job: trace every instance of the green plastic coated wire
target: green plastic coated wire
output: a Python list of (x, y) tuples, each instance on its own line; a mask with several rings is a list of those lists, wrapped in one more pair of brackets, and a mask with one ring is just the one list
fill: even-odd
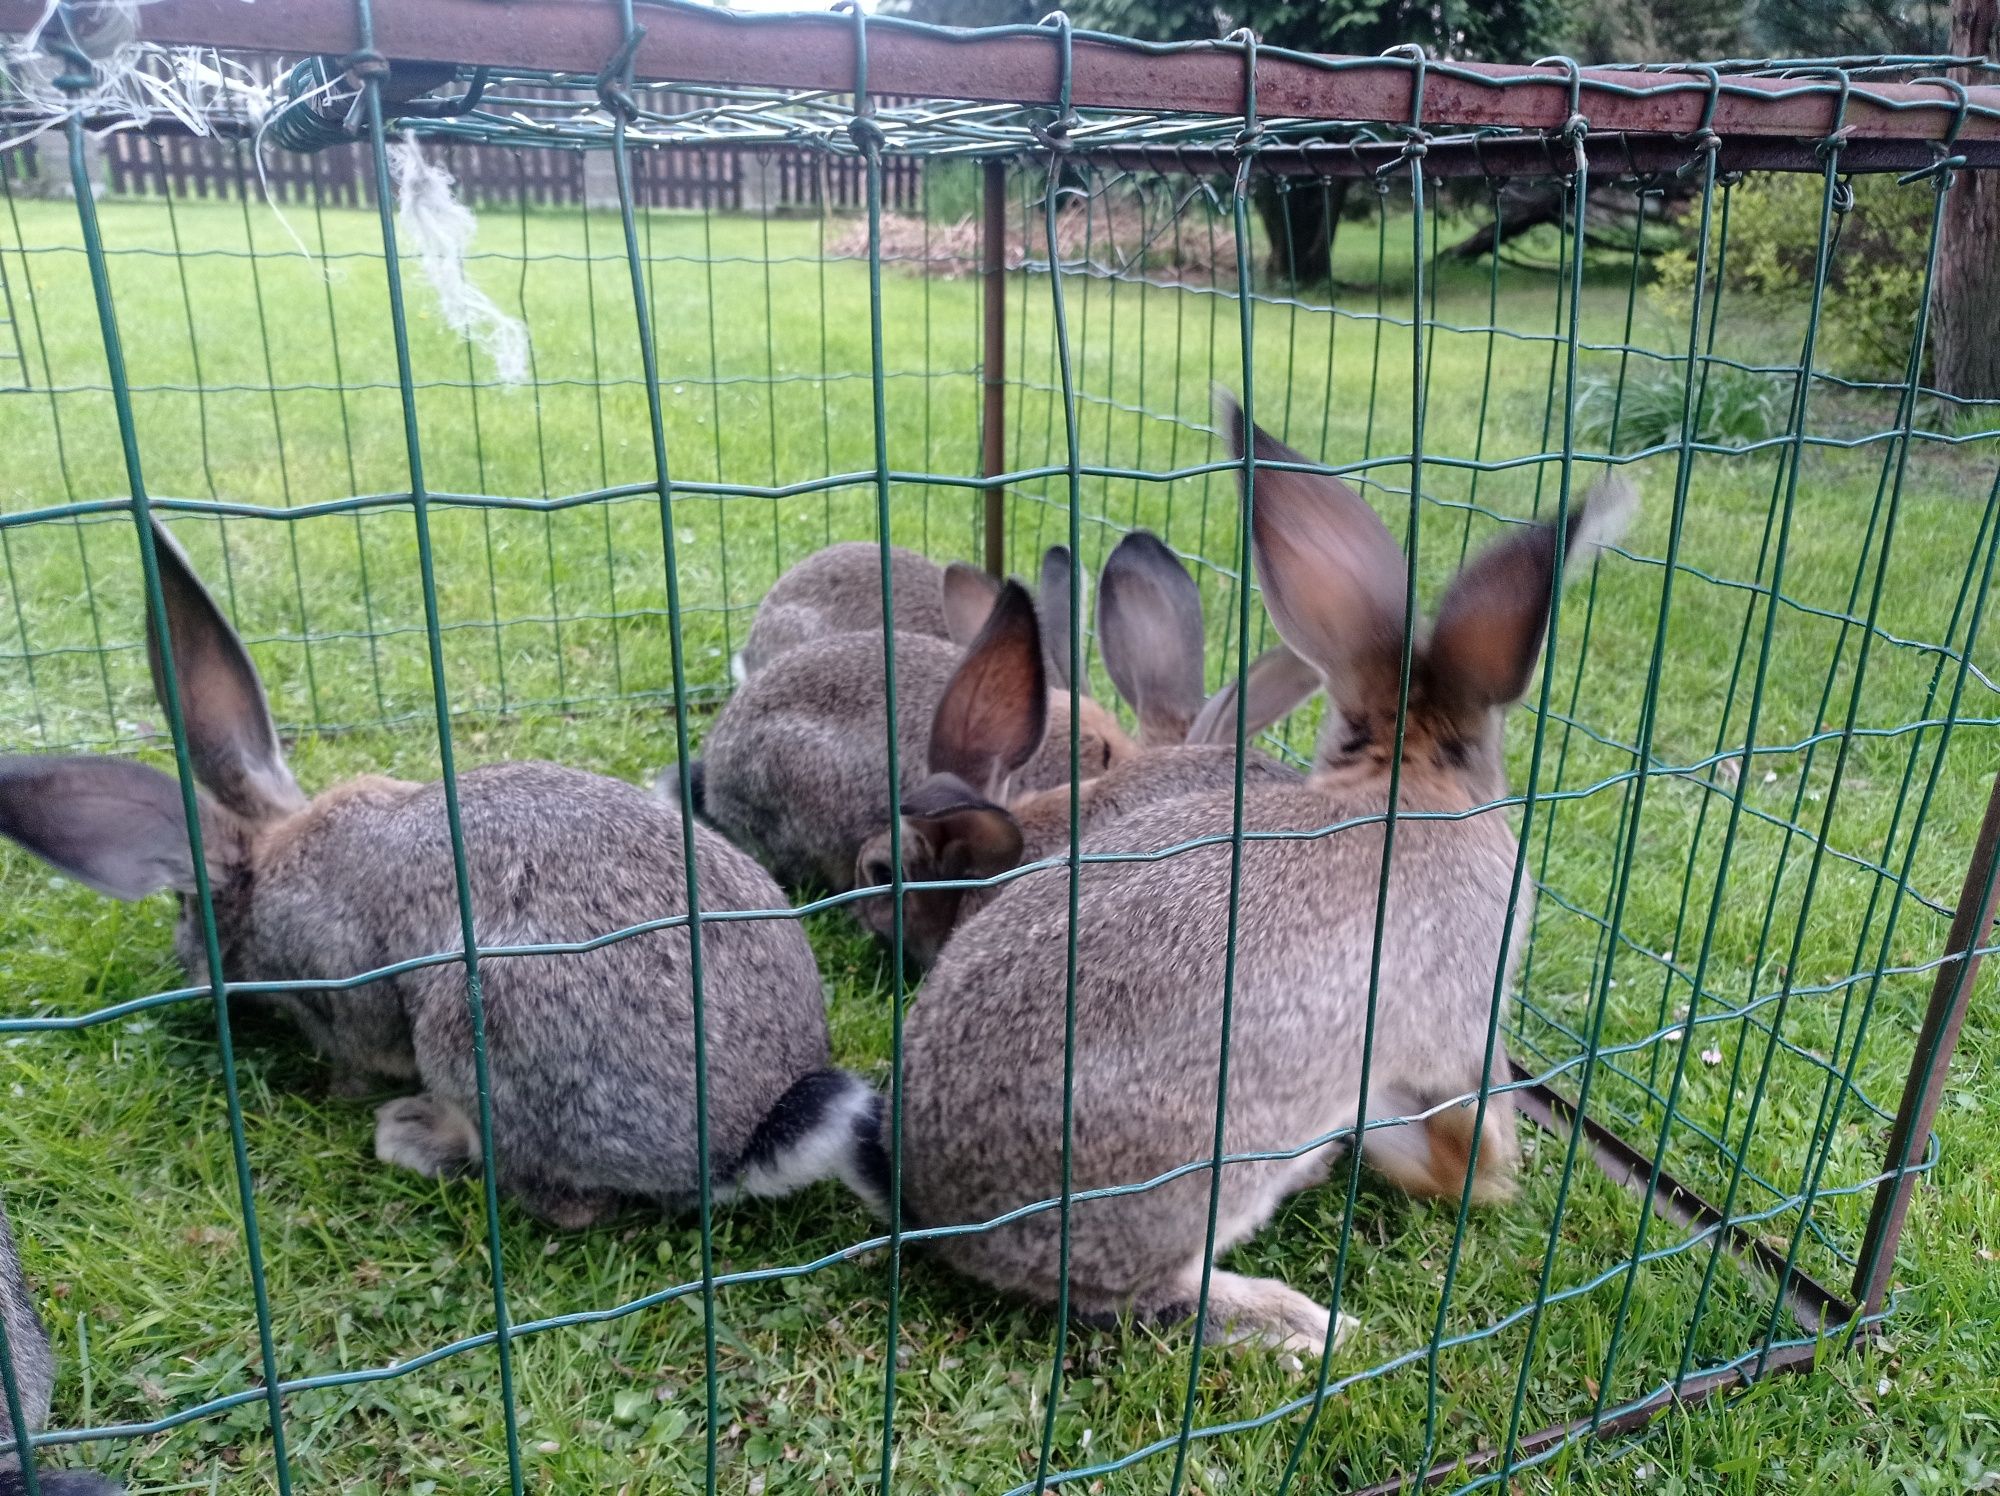
[[(473, 1052), (489, 1269), (510, 1491), (522, 1496), (524, 1485), (514, 1384), (514, 1369), (499, 1217), (497, 1170), (493, 1143), (492, 1096), (475, 916), (456, 775), (451, 719), (419, 425), (393, 215), (379, 77), (368, 77), (363, 89), (397, 370), (402, 387), (401, 412), (426, 629), (441, 775), (452, 856)], [(372, 50), (374, 28), (370, 0), (354, 0), (362, 49)]]
[[(151, 520), (212, 536), (219, 591), (248, 645), (296, 665), (278, 699), (303, 734), (436, 732), (462, 944), (307, 980), (236, 982), (224, 971), (169, 651), (163, 748), (171, 741), (200, 885), (190, 905), (209, 961), (203, 982), (0, 1018), (0, 1040), (80, 1034), (157, 1010), (211, 1009), (257, 1330), (255, 1368), (138, 1418), (24, 1434), (27, 1391), (0, 1330), (0, 1396), (37, 1491), (35, 1452), (163, 1435), (237, 1415), (269, 1426), (274, 1486), (285, 1496), (322, 1455), (299, 1438), (306, 1394), (385, 1398), (425, 1370), (494, 1356), (510, 1489), (531, 1485), (517, 1351), (680, 1304), (700, 1307), (703, 1490), (735, 1481), (722, 1291), (887, 1267), (878, 1438), (854, 1478), (883, 1495), (929, 1489), (912, 1420), (936, 1416), (931, 1384), (904, 1361), (910, 1247), (1050, 1216), (1059, 1231), (1050, 1360), (1033, 1357), (1012, 1496), (1125, 1473), (1173, 1495), (1206, 1485), (1203, 1449), (1225, 1460), (1264, 1429), (1282, 1496), (1347, 1478), (1341, 1398), (1386, 1398), (1409, 1413), (1381, 1471), (1459, 1491), (1512, 1488), (1651, 1400), (1841, 1333), (1850, 1341), (1891, 1309), (1792, 1325), (1789, 1287), (1826, 1266), (1866, 1281), (1894, 1244), (1854, 1222), (1878, 1189), (1935, 1165), (1925, 1137), (1913, 1162), (1853, 1150), (1857, 1128), (1895, 1115), (1872, 1095), (1917, 978), (1963, 987), (1969, 959), (1937, 951), (1953, 901), (1938, 886), (1958, 825), (1952, 794), (2000, 725), (1982, 654), (2000, 539), (2000, 485), (1946, 517), (1923, 490), (1926, 461), (1990, 454), (2000, 403), (1946, 396), (1924, 382), (1928, 311), (1912, 317), (1899, 378), (1822, 366), (1823, 317), (1839, 316), (1846, 173), (1872, 143), (1846, 113), (1881, 84), (1957, 64), (1947, 58), (1749, 59), (1612, 72), (1479, 73), (1418, 51), (1308, 60), (1248, 35), (1146, 45), (1073, 28), (1062, 16), (985, 30), (1045, 58), (1058, 85), (1048, 104), (882, 98), (869, 82), (870, 48), (950, 34), (857, 8), (810, 23), (842, 70), (852, 45), (852, 93), (641, 82), (631, 74), (650, 0), (613, 0), (621, 45), (599, 76), (469, 67), (412, 103), (356, 0), (360, 49), (280, 80), (290, 99), (264, 137), (227, 101), (201, 146), (125, 131), (111, 140), (122, 180), (157, 195), (105, 244), (87, 180), (82, 120), (62, 130), (77, 234), (51, 233), (0, 162), (0, 438), (20, 451), (0, 518), (0, 686), (21, 747), (134, 751), (144, 645), (115, 558), (136, 521), (144, 607), (165, 627)], [(1120, 534), (1153, 527), (1194, 575), (1212, 621), (1203, 677), (1242, 678), (1271, 628), (1256, 606), (1251, 525), (1258, 488), (1286, 469), (1334, 473), (1406, 515), (1403, 643), (1387, 804), (1306, 832), (1248, 825), (1239, 767), (1229, 831), (1145, 852), (1085, 850), (1083, 796), (1071, 793), (1064, 845), (994, 879), (937, 879), (937, 889), (1068, 878), (1059, 1187), (992, 1220), (937, 1226), (905, 1220), (903, 844), (884, 886), (787, 907), (703, 912), (695, 861), (693, 718), (727, 691), (759, 587), (818, 540), (872, 538), (879, 570), (891, 823), (901, 822), (892, 537), (975, 557), (984, 499), (1005, 496), (1007, 558), (1068, 545), (1077, 580), (1062, 645), (1070, 664), (1069, 780), (1078, 789), (1093, 638), (1082, 578)], [(483, 1241), (493, 1314), (396, 1359), (289, 1377), (290, 1325), (274, 1321), (229, 1006), (302, 992), (350, 993), (376, 982), (463, 965), (480, 1108)], [(1377, 1270), (1359, 1187), (1397, 836), (1413, 820), (1518, 814), (1508, 927), (1530, 935), (1511, 993), (1504, 961), (1491, 974), (1485, 1073), (1457, 1208), (1416, 1224), (1442, 1266), (1395, 1339), (1342, 1366), (1330, 1339), (1310, 1384), (1229, 1403), (1207, 1344), (1223, 1170), (1347, 1148), (1346, 1170), (1317, 1203), (1331, 1331)], [(697, 1145), (701, 1153), (699, 1271), (514, 1319), (492, 1150), (483, 975), (499, 962), (686, 930), (693, 984)], [(885, 891), (891, 902), (887, 1224), (811, 1243), (795, 1261), (719, 1266), (709, 1153), (703, 933), (717, 923), (827, 915)], [(455, 770), (467, 724), (672, 712), (688, 906), (587, 940), (478, 946)], [(1211, 1148), (1151, 1177), (1077, 1186), (1078, 944), (1097, 867), (1228, 849), (1229, 897)], [(1629, 540), (1589, 566), (1569, 624), (1553, 602), (1512, 786), (1464, 813), (1401, 806), (1401, 744), (1414, 690), (1419, 567), (1465, 562), (1476, 528), (1563, 519), (1598, 464), (1644, 479), (1672, 465), (1663, 544)], [(1279, 1150), (1228, 1152), (1244, 857), (1271, 840), (1377, 833), (1381, 848), (1356, 1121)], [(1208, 1265), (1158, 1426), (1064, 1468), (1063, 1429), (1083, 1395), (1069, 1315), (1075, 1211), (1203, 1179)], [(1821, 211), (1810, 287), (1785, 347), (1731, 332), (1736, 178), (1709, 127), (1719, 102), (1757, 96), (1836, 116), (1817, 161)], [(391, 131), (442, 151), (467, 196), (506, 203), (501, 232), (465, 262), (533, 330), (528, 389), (511, 395), (408, 304), (389, 171)], [(1535, 1147), (1540, 1262), (1501, 1297), (1475, 1292), (1487, 1229), (1470, 1208), (1484, 1123), (1534, 1085), (1620, 1135), (1653, 1168), (1620, 1194), (1614, 1236), (1584, 1181), (1591, 1154), (1582, 1132)], [(1241, 111), (1072, 107), (1085, 42), (1152, 59), (1196, 52), (1244, 69)], [(1449, 178), (1464, 178), (1489, 205), (1496, 241), (1522, 211), (1482, 153), (1537, 141), (1558, 189), (1550, 254), (1451, 266)], [(1405, 118), (1348, 124), (1275, 118), (1257, 105), (1261, 58), (1333, 76), (1389, 68), (1409, 83)], [(1693, 95), (1705, 119), (1677, 176), (1620, 171), (1592, 107), (1610, 100)], [(1568, 80), (1568, 120), (1547, 129), (1425, 126), (1436, 79), (1482, 79), (1503, 118), (1518, 81)], [(1201, 399), (1208, 378), (1239, 378), (1244, 417), (1318, 441), (1323, 464), (1212, 459)], [(954, 286), (949, 172), (994, 177), (1005, 270)], [(1994, 112), (1942, 87), (1907, 109), (1935, 128), (1925, 307), (1960, 130)], [(1693, 284), (1653, 348), (1642, 269), (1686, 194)], [(866, 238), (725, 215), (753, 184), (865, 213)], [(271, 236), (249, 199), (261, 167), (293, 202), (311, 202), (302, 260)], [(1785, 389), (1782, 431), (1717, 436), (1730, 387)], [(1665, 1170), (1718, 1201), (1719, 1219), (1677, 1229), (1654, 1220)], [(965, 440), (983, 442), (988, 359), (1004, 352), (1003, 471), (989, 474)], [(617, 243), (570, 192), (608, 161), (619, 208)], [(1595, 1373), (1581, 1432), (1533, 1432), (1568, 1396), (1546, 1385)], [(1683, 645), (1712, 645), (1720, 694), (1679, 697)], [(1785, 1239), (1748, 1293), (1721, 1269), (1748, 1241)], [(1315, 713), (1300, 712), (1256, 746), (1303, 765)], [(1813, 509), (1816, 464), (1856, 476), (1851, 509)], [(633, 321), (599, 323), (599, 267), (629, 281)], [(984, 347), (986, 298), (1045, 276)], [(193, 179), (239, 199), (204, 219), (176, 190)], [(647, 469), (620, 477), (618, 451), (646, 423)], [(721, 12), (715, 24), (774, 38), (788, 23)], [(1685, 534), (1728, 509), (1731, 550)], [(1578, 396), (1608, 395), (1608, 429), (1581, 424)], [(1649, 430), (1637, 393), (1658, 384), (1672, 405)], [(1324, 266), (1300, 263), (1312, 222), (1328, 228)], [(368, 208), (361, 248), (330, 205)], [(1689, 609), (1711, 610), (1713, 640), (1682, 635)], [(1914, 555), (1936, 598), (1906, 599)]]
[[(233, 1157), (258, 1326), (260, 1358), (279, 1496), (289, 1496), (292, 1480), (269, 1299), (228, 1008), (223, 986), (223, 963), (210, 882), (204, 856), (196, 788), (189, 755), (173, 649), (159, 650), (162, 693), (172, 739), (195, 884), (194, 894), (211, 991), (229, 1119)], [(72, 116), (66, 129), (70, 168), (108, 370), (115, 391), (124, 383), (123, 347), (86, 166), (82, 123)], [(129, 393), (114, 398), (125, 467), (132, 494), (131, 510), (137, 533), (149, 618), (160, 639), (169, 637), (147, 490)]]

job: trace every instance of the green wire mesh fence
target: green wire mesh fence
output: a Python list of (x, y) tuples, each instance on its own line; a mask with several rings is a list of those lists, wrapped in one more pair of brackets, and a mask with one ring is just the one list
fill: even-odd
[[(11, 1210), (40, 1275), (73, 1283), (60, 1423), (32, 1439), (32, 1465), (83, 1457), (166, 1487), (523, 1490), (530, 1482), (652, 1489), (1366, 1489), (1503, 1487), (1586, 1439), (1622, 1440), (1659, 1408), (1804, 1362), (1878, 1323), (1908, 1187), (1935, 1157), (1929, 1122), (1990, 921), (1994, 828), (1975, 839), (1999, 720), (1983, 631), (1999, 525), (2000, 407), (1930, 388), (1925, 353), (1944, 197), (2000, 140), (1992, 94), (1934, 80), (1960, 59), (1883, 58), (1622, 71), (1486, 70), (1410, 56), (1309, 63), (1251, 40), (1156, 49), (1041, 26), (961, 38), (883, 19), (751, 22), (628, 4), (583, 8), (537, 52), (465, 30), (466, 66), (412, 68), (368, 7), (258, 3), (246, 43), (334, 54), (288, 74), (290, 108), (207, 101), (233, 196), (91, 198), (84, 131), (107, 122), (86, 51), (66, 54), (78, 107), (35, 148), (75, 201), (50, 200), (1, 169), (0, 272), (22, 377), (0, 332), (0, 698), (8, 752), (121, 752), (179, 767), (188, 816), (196, 803), (179, 708), (156, 713), (144, 629), (164, 609), (149, 518), (165, 519), (251, 648), (308, 785), (373, 770), (456, 785), (455, 765), (542, 756), (634, 779), (693, 757), (759, 600), (786, 567), (834, 540), (883, 540), (1028, 575), (1053, 543), (1093, 574), (1122, 535), (1153, 530), (1198, 580), (1211, 687), (1276, 640), (1250, 577), (1240, 464), (1211, 431), (1210, 382), (1238, 389), (1259, 424), (1360, 488), (1406, 548), (1421, 597), (1522, 520), (1567, 514), (1604, 463), (1632, 476), (1647, 505), (1634, 533), (1572, 577), (1507, 756), (1506, 796), (1533, 936), (1496, 1020), (1517, 1072), (1491, 1076), (1525, 1111), (1520, 1200), (1496, 1212), (1406, 1201), (1343, 1163), (1234, 1257), (1361, 1319), (1322, 1360), (1205, 1352), (1184, 1330), (1092, 1327), (998, 1302), (926, 1262), (924, 1222), (879, 1226), (836, 1189), (724, 1210), (707, 1185), (687, 1215), (554, 1238), (485, 1188), (407, 1182), (362, 1161), (361, 1118), (281, 1041), (237, 1043), (231, 1002), (273, 987), (232, 978), (206, 888), (193, 901), (211, 978), (175, 976), (162, 909), (115, 910), (10, 851), (4, 862), (7, 1067), (15, 1095), (65, 1098), (1, 1122)], [(470, 273), (531, 335), (528, 380), (512, 386), (446, 325), (397, 247), (389, 148), (406, 128), (446, 167), (579, 152), (594, 204), (485, 198)], [(754, 916), (806, 920), (828, 982), (836, 1055), (897, 1095), (905, 1009), (922, 991), (846, 922), (844, 894)], [(1917, 292), (1888, 377), (1828, 351), (1857, 204), (1915, 223)], [(1810, 184), (1810, 261), (1786, 295), (1732, 276), (1731, 222), (1768, 167)], [(724, 210), (778, 147), (860, 168), (866, 211), (852, 219)], [(449, 791), (461, 943), (314, 976), (345, 992), (427, 962), (461, 963), (479, 1029), (482, 964), (525, 953), (476, 939), (457, 798)], [(360, 141), (376, 207), (317, 190), (311, 150)], [(912, 103), (912, 49), (985, 87)], [(1355, 80), (1352, 122), (1298, 104), (1313, 70)], [(274, 213), (254, 189), (264, 155), (315, 185)], [(1268, 735), (1274, 756), (1311, 763), (1318, 705)], [(703, 183), (698, 211), (646, 206), (648, 174)], [(1070, 642), (1100, 701), (1114, 699), (1082, 606)], [(1118, 59), (1175, 67), (1186, 97), (1120, 77)], [(889, 161), (924, 185), (910, 212), (883, 208)], [(1666, 233), (1687, 246), (1684, 284), (1647, 270)], [(1502, 233), (1524, 183), (1541, 195), (1532, 232)], [(1283, 236), (1314, 220), (1339, 228), (1310, 254)], [(700, 959), (700, 888), (674, 910)], [(1095, 861), (1075, 844), (1055, 861), (1085, 890)], [(645, 38), (687, 26), (671, 69)], [(1486, 221), (1493, 253), (1451, 252)]]

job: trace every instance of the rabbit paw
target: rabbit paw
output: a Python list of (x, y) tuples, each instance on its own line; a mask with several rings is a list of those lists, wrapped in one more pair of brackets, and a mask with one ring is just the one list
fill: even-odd
[(393, 1166), (406, 1167), (427, 1178), (436, 1179), (467, 1172), (479, 1159), (480, 1143), (477, 1127), (458, 1109), (429, 1095), (399, 1098), (378, 1108), (375, 1146), (377, 1159)]
[[(1325, 1305), (1275, 1279), (1249, 1278), (1217, 1268), (1210, 1276), (1209, 1312), (1206, 1327), (1207, 1338), (1214, 1344), (1262, 1346), (1281, 1352), (1289, 1369), (1302, 1369), (1310, 1362), (1316, 1362), (1325, 1352), (1330, 1319)], [(1332, 1329), (1336, 1348), (1359, 1326), (1354, 1317), (1343, 1312)], [(1190, 1309), (1199, 1292), (1199, 1270), (1191, 1270), (1183, 1285)]]
[(524, 1207), (538, 1219), (560, 1230), (582, 1230), (597, 1226), (615, 1218), (623, 1206), (621, 1198), (610, 1191), (590, 1191), (523, 1184), (516, 1191)]

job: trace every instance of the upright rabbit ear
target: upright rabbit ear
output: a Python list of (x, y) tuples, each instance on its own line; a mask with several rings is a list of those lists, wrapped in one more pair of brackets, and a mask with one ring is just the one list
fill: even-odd
[(1192, 578), (1173, 552), (1151, 532), (1138, 529), (1125, 537), (1106, 559), (1101, 575), (1097, 625), (1104, 662), (1118, 693), (1139, 715), (1142, 741), (1147, 747), (1182, 743), (1203, 704), (1202, 669), (1204, 643), (1200, 594)]
[(964, 562), (954, 561), (946, 567), (943, 585), (944, 610), (948, 637), (962, 649), (968, 647), (983, 627), (1000, 592), (1001, 583), (985, 572)]
[[(1350, 716), (1394, 702), (1399, 688), (1408, 561), (1374, 511), (1353, 489), (1333, 476), (1257, 467), (1252, 520), (1255, 562), (1269, 613), (1286, 643), (1322, 675), (1334, 704)], [(1311, 461), (1248, 423), (1234, 397), (1218, 388), (1216, 395), (1217, 426), (1232, 456), (1239, 460), (1252, 442), (1254, 461), (1307, 464)]]
[[(133, 901), (163, 888), (192, 893), (196, 887), (179, 783), (154, 768), (128, 760), (87, 756), (0, 758), (0, 832), (71, 877), (110, 897)], [(205, 803), (201, 807), (205, 851), (216, 866), (227, 860), (238, 841), (228, 815)]]
[[(1427, 653), (1432, 681), (1451, 699), (1472, 710), (1511, 705), (1525, 694), (1539, 656), (1551, 608), (1557, 531), (1553, 525), (1541, 524), (1522, 528), (1486, 549), (1455, 578), (1441, 600)], [(1616, 542), (1637, 506), (1637, 492), (1622, 475), (1610, 474), (1600, 480), (1567, 519), (1565, 572), (1574, 576), (1598, 549)]]
[(1002, 799), (1007, 781), (1038, 750), (1046, 730), (1048, 705), (1043, 652), (1032, 599), (1018, 582), (1010, 580), (1003, 586), (987, 620), (954, 672), (934, 715), (927, 756), (930, 772), (955, 775), (989, 800)]
[[(1321, 688), (1320, 674), (1282, 643), (1264, 652), (1250, 666), (1247, 673), (1246, 737), (1256, 735), (1286, 717)], [(1191, 744), (1234, 745), (1237, 683), (1232, 681), (1207, 701), (1188, 732), (1186, 741)]]
[[(169, 532), (155, 519), (152, 527), (183, 720), (196, 777), (224, 806), (251, 821), (270, 819), (306, 804), (284, 760), (259, 677), (249, 655)], [(148, 608), (148, 655), (157, 699), (166, 706), (166, 686), (158, 624)]]
[[(1079, 617), (1087, 617), (1087, 586), (1076, 570), (1072, 554), (1067, 546), (1057, 545), (1049, 548), (1043, 555), (1036, 599), (1036, 610), (1044, 647), (1045, 664), (1052, 687), (1061, 690), (1070, 687), (1069, 656), (1070, 621), (1073, 593), (1077, 598)], [(1078, 681), (1079, 690), (1088, 691), (1088, 681)]]

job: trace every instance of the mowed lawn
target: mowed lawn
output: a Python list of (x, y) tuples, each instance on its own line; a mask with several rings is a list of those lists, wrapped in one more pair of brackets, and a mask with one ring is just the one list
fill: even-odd
[[(2000, 743), (1987, 636), (1958, 664), (1982, 596), (1994, 443), (1888, 445), (1894, 399), (1820, 384), (1795, 488), (1785, 445), (1693, 455), (1673, 572), (1674, 450), (1632, 465), (1646, 508), (1623, 550), (1573, 587), (1561, 613), (1528, 859), (1544, 891), (1510, 1048), (1572, 1094), (1594, 1008), (1603, 1029), (1591, 1111), (1713, 1199), (1730, 1190), (1751, 1231), (1845, 1294), (1886, 1132)], [(100, 205), (148, 491), (254, 509), (172, 522), (255, 651), (308, 790), (365, 770), (434, 777), (438, 747), (403, 419), (375, 217), (352, 210), (118, 201)], [(460, 766), (537, 755), (641, 782), (673, 758), (671, 637), (661, 515), (628, 269), (616, 216), (487, 209), (474, 278), (533, 330), (532, 383), (509, 389), (443, 325), (414, 260), (403, 263), (452, 735)], [(1801, 1333), (1756, 1279), (1662, 1221), (1553, 1137), (1529, 1132), (1521, 1198), (1471, 1219), (1444, 1304), (1457, 1213), (1362, 1182), (1342, 1302), (1363, 1326), (1301, 1453), (1297, 1490), (1340, 1492), (1504, 1439), (1642, 1397), (1668, 1379)], [(60, 1425), (145, 1423), (257, 1385), (258, 1337), (212, 1014), (198, 999), (76, 1029), (0, 1036), (0, 1181), (61, 1357)], [(692, 731), (705, 726), (756, 602), (779, 569), (828, 540), (877, 534), (867, 265), (829, 255), (851, 225), (660, 214), (639, 221), (659, 358)], [(1035, 1478), (1057, 1327), (907, 1256), (898, 1346), (887, 1345), (887, 1255), (837, 1256), (879, 1228), (830, 1186), (716, 1215), (719, 1272), (828, 1264), (718, 1291), (720, 1489), (846, 1493), (878, 1485), (892, 1365), (898, 1490), (1003, 1492)], [(2000, 1482), (2000, 1203), (1992, 980), (1981, 981), (1941, 1118), (1942, 1158), (1919, 1186), (1885, 1345), (1656, 1425), (1635, 1448), (1575, 1447), (1516, 1479), (1521, 1490), (1961, 1492)], [(0, 749), (160, 753), (130, 517), (92, 507), (130, 493), (74, 209), (21, 200), (0, 206), (0, 239), (29, 385), (0, 391), (0, 513), (60, 512), (0, 529)], [(243, 1015), (237, 1059), (279, 1368), (288, 1380), (389, 1367), (491, 1327), (486, 1230), (478, 1187), (388, 1172), (371, 1158), (373, 1099), (340, 1098), (289, 1030)], [(1092, 567), (1126, 527), (1151, 525), (1196, 565), (1209, 609), (1210, 683), (1235, 659), (1235, 487), (1205, 429), (1209, 381), (1242, 384), (1238, 303), (1209, 291), (1072, 276), (1063, 283), (1079, 395), (1080, 541)], [(1563, 444), (1556, 276), (1447, 267), (1429, 342), (1417, 548), (1426, 597), (1501, 523), (1555, 504), (1560, 470), (1522, 459)], [(1263, 1350), (1208, 1353), (1189, 1397), (1187, 1329), (1071, 1330), (1050, 1468), (1098, 1467), (1165, 1440), (1166, 1452), (1075, 1481), (1090, 1493), (1166, 1490), (1184, 1418), (1196, 1427), (1185, 1490), (1274, 1491), (1298, 1441), (1314, 1381)], [(530, 1488), (646, 1492), (699, 1489), (707, 1418), (699, 1293), (518, 1341), (515, 1388)], [(1255, 307), (1257, 415), (1306, 452), (1366, 468), (1378, 509), (1407, 537), (1412, 436), (1411, 223), (1343, 228), (1338, 313), (1274, 298)], [(486, 1494), (507, 1479), (496, 1355), (480, 1348), (398, 1375), (288, 1397), (285, 1429), (295, 1490)], [(975, 554), (983, 497), (954, 479), (979, 470), (978, 290), (891, 264), (883, 274), (883, 392), (893, 538), (945, 557)], [(169, 900), (115, 906), (10, 850), (0, 852), (0, 1017), (73, 1016), (176, 987)], [(603, 1230), (555, 1236), (502, 1203), (503, 1265), (517, 1322), (611, 1308), (698, 1276), (699, 1223), (637, 1214)], [(1010, 561), (1023, 574), (1070, 526), (1050, 283), (1010, 276), (1008, 448)], [(53, 1453), (124, 1473), (139, 1491), (270, 1491), (277, 1469), (261, 1399), (132, 1440)], [(840, 1060), (886, 1079), (895, 980), (839, 910), (812, 916)], [(1346, 1172), (1229, 1260), (1330, 1296)], [(1716, 352), (1757, 366), (1798, 360), (1798, 321), (1724, 298)], [(1625, 342), (1627, 266), (1591, 262), (1580, 309), (1585, 342)], [(1685, 349), (1686, 313), (1639, 294), (1630, 342), (1665, 355)], [(1595, 352), (1579, 377), (1656, 381), (1667, 364)], [(1537, 718), (1517, 712), (1508, 745), (1517, 790), (1536, 759)], [(450, 496), (579, 500), (547, 507), (466, 505)], [(1685, 1057), (1672, 1117), (1658, 1102)], [(1314, 711), (1285, 733), (1305, 750)]]

